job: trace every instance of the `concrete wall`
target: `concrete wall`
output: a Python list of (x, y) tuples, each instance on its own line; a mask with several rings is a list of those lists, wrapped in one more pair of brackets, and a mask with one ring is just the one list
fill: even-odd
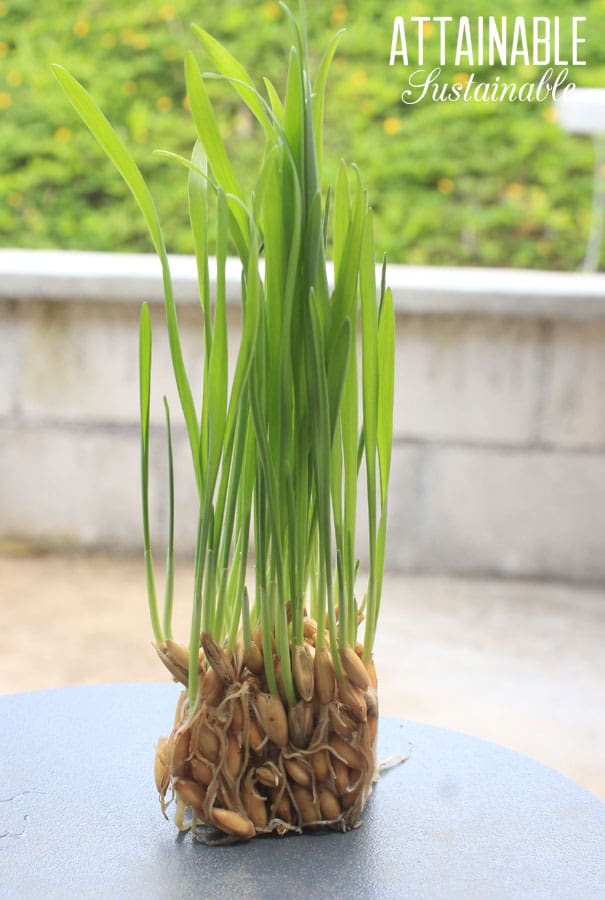
[[(508, 271), (391, 267), (397, 312), (396, 403), (388, 565), (402, 570), (605, 581), (605, 276)], [(152, 507), (155, 535), (163, 538), (166, 508), (162, 394), (168, 394), (176, 422), (178, 411), (163, 326), (159, 267), (154, 257), (0, 250), (0, 548), (10, 543), (138, 549), (140, 545), (137, 332), (140, 301), (151, 301), (154, 325)], [(201, 333), (193, 260), (181, 257), (172, 261), (184, 347), (193, 385), (199, 384)], [(196, 508), (184, 428), (175, 426), (177, 482), (177, 545), (182, 552), (192, 548)], [(237, 267), (233, 265), (229, 281), (231, 339), (237, 344)]]

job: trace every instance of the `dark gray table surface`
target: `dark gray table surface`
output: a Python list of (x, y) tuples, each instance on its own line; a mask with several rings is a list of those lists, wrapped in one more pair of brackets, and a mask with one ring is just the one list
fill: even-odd
[(384, 773), (376, 786), (360, 829), (345, 835), (335, 833), (259, 839), (231, 847), (206, 847), (182, 835), (161, 814), (153, 783), (153, 746), (159, 735), (169, 733), (179, 687), (174, 685), (139, 684), (68, 688), (0, 697), (0, 898), (162, 898), (406, 898), (565, 898), (569, 900), (605, 899), (605, 804), (552, 769), (493, 744), (435, 727), (383, 717), (379, 726), (379, 760), (412, 749), (407, 762)]

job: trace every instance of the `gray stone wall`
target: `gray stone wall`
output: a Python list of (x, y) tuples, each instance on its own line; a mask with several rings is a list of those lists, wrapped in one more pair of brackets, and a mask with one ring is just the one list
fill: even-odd
[[(402, 570), (605, 582), (605, 276), (462, 269), (421, 269), (393, 266), (390, 272), (397, 308), (395, 439), (390, 506), (388, 566)], [(140, 546), (137, 333), (140, 302), (150, 300), (154, 325), (152, 503), (154, 531), (161, 554), (166, 516), (166, 461), (161, 394), (168, 395), (173, 413), (177, 474), (177, 546), (182, 553), (192, 551), (197, 506), (185, 432), (180, 423), (164, 328), (158, 263), (151, 257), (0, 250), (0, 547), (12, 544), (139, 550)], [(193, 261), (183, 257), (172, 261), (184, 349), (193, 388), (200, 384), (202, 335)], [(233, 262), (229, 274), (230, 332), (234, 355), (238, 337), (238, 268)]]

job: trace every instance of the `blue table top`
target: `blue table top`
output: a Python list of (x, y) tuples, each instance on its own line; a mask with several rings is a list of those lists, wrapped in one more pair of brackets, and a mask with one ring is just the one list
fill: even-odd
[(413, 722), (381, 717), (377, 759), (412, 752), (407, 762), (384, 772), (374, 790), (360, 829), (344, 835), (336, 833), (264, 838), (229, 847), (203, 847), (162, 817), (153, 782), (154, 745), (160, 734), (170, 733), (179, 686), (138, 684), (67, 688), (0, 697), (0, 897), (13, 898), (229, 898), (398, 898), (484, 898), (594, 900), (605, 898), (605, 803), (557, 772), (502, 747), (461, 734)]

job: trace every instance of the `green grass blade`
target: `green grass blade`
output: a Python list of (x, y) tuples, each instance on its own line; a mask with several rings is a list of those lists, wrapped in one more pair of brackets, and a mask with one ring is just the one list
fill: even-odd
[(210, 299), (210, 282), (208, 260), (208, 191), (207, 158), (200, 143), (196, 141), (193, 149), (188, 180), (188, 197), (189, 215), (194, 246), (201, 306), (204, 314), (205, 352), (205, 358), (209, 358), (212, 342), (212, 325)]
[[(344, 543), (343, 520), (343, 484), (342, 445), (341, 423), (339, 418), (337, 425), (336, 434), (332, 446), (330, 464), (330, 487), (332, 507), (332, 515), (334, 526), (335, 545), (337, 557), (337, 568), (339, 588), (339, 592), (342, 593), (343, 580), (341, 576), (343, 548)], [(342, 635), (346, 634), (345, 623), (346, 616), (344, 604), (341, 597), (339, 632), (341, 636), (339, 643), (343, 644)]]
[(340, 410), (341, 400), (350, 349), (351, 323), (349, 319), (345, 319), (335, 340), (334, 349), (328, 361), (327, 385), (329, 409), (330, 437), (333, 438)]
[(284, 597), (283, 586), (284, 588), (282, 557), (282, 539), (281, 518), (279, 513), (277, 463), (271, 456), (268, 439), (265, 429), (265, 418), (262, 411), (261, 402), (261, 384), (256, 365), (251, 369), (250, 388), (250, 396), (252, 416), (255, 428), (258, 453), (264, 477), (267, 503), (267, 509), (271, 526), (271, 541), (280, 595)]
[(216, 297), (213, 336), (208, 372), (209, 397), (208, 414), (208, 468), (207, 477), (210, 484), (214, 485), (223, 448), (227, 413), (228, 355), (226, 308), (226, 289), (225, 270), (227, 254), (228, 212), (227, 201), (220, 188), (217, 195), (217, 274)]
[(204, 345), (202, 406), (200, 420), (199, 462), (200, 478), (200, 493), (203, 493), (208, 461), (207, 456), (208, 434), (208, 402), (207, 398), (208, 368), (212, 344), (212, 321), (210, 299), (210, 282), (208, 260), (208, 199), (207, 194), (208, 182), (206, 157), (200, 143), (196, 141), (192, 154), (191, 164), (188, 168), (188, 196), (189, 214), (194, 245), (200, 299), (204, 320)]
[(385, 297), (386, 291), (387, 265), (387, 257), (386, 253), (383, 255), (383, 259), (381, 269), (380, 291), (379, 314)]
[(394, 373), (395, 339), (395, 318), (392, 291), (386, 288), (383, 301), (380, 311), (378, 327), (378, 409), (377, 442), (381, 489), (380, 493), (382, 506), (386, 505), (387, 492), (390, 469), (393, 438)]
[[(376, 462), (378, 411), (378, 349), (377, 345), (378, 323), (378, 310), (376, 294), (376, 275), (373, 237), (372, 214), (370, 210), (367, 215), (360, 264), (360, 281), (362, 340), (362, 396), (364, 448), (365, 452), (370, 566), (369, 581), (367, 596), (367, 618), (372, 623), (375, 619), (378, 598), (376, 592), (377, 586)], [(371, 628), (366, 631), (364, 642), (364, 651), (367, 655), (372, 637)]]
[(81, 84), (61, 66), (53, 65), (54, 74), (70, 102), (83, 121), (123, 178), (133, 195), (143, 215), (157, 253), (161, 257), (164, 252), (164, 243), (155, 205), (143, 178), (132, 157), (104, 115)]
[(261, 125), (268, 140), (273, 139), (272, 124), (266, 113), (264, 106), (249, 75), (243, 66), (227, 51), (225, 47), (205, 30), (194, 24), (192, 27), (194, 31), (217, 70), (232, 82), (235, 89)]
[(348, 608), (349, 627), (348, 642), (353, 644), (357, 624), (353, 609), (354, 603), (355, 563), (355, 543), (357, 504), (358, 458), (358, 372), (354, 322), (352, 326), (351, 346), (343, 388), (341, 406), (341, 430), (342, 434), (344, 511), (343, 532), (343, 563), (345, 596)]
[(314, 85), (313, 96), (313, 122), (315, 135), (316, 153), (319, 171), (321, 172), (322, 164), (323, 126), (326, 82), (329, 71), (338, 44), (344, 32), (343, 28), (334, 35), (323, 56), (320, 63)]
[(174, 477), (173, 452), (169, 405), (166, 397), (164, 397), (167, 437), (168, 463), (169, 515), (166, 566), (166, 575), (163, 616), (163, 630), (166, 638), (172, 638), (172, 619), (174, 588)]
[(304, 125), (304, 96), (300, 58), (296, 48), (291, 48), (284, 111), (284, 129), (287, 141), (292, 154), (297, 172), (303, 174), (303, 147)]
[(225, 432), (225, 440), (228, 444), (232, 439), (237, 422), (240, 406), (240, 401), (247, 383), (253, 360), (259, 329), (261, 310), (261, 286), (258, 271), (258, 243), (257, 236), (253, 235), (250, 242), (250, 252), (245, 281), (243, 287), (243, 317), (242, 336), (230, 393)]
[(200, 474), (197, 461), (199, 437), (196, 412), (183, 360), (174, 298), (166, 250), (161, 228), (153, 200), (138, 167), (104, 115), (81, 84), (60, 66), (54, 66), (53, 70), (58, 81), (72, 105), (101, 147), (110, 159), (128, 186), (143, 215), (153, 243), (162, 265), (166, 314), (171, 354), (176, 384), (187, 427), (198, 487), (200, 486)]
[(360, 264), (360, 282), (362, 337), (362, 394), (366, 461), (369, 474), (375, 470), (378, 406), (378, 324), (372, 218), (372, 214), (370, 210), (367, 215)]
[[(217, 125), (215, 116), (204, 85), (203, 80), (193, 54), (189, 53), (186, 58), (185, 68), (187, 95), (198, 134), (215, 177), (225, 194), (232, 194), (243, 203), (244, 199), (242, 191), (227, 155), (226, 150)], [(248, 225), (245, 213), (237, 203), (230, 204), (232, 213), (241, 233), (244, 248)]]
[(339, 166), (335, 192), (334, 209), (334, 229), (333, 246), (335, 281), (339, 280), (345, 245), (350, 226), (351, 215), (348, 180), (346, 164), (342, 160)]
[(151, 624), (156, 642), (160, 643), (164, 638), (159, 617), (151, 545), (149, 515), (149, 424), (152, 340), (151, 320), (148, 306), (145, 302), (141, 309), (139, 325), (139, 388), (141, 435), (141, 475), (143, 531), (145, 566), (148, 601)]
[(352, 216), (346, 236), (342, 241), (342, 236), (346, 197), (344, 184), (340, 182), (341, 194), (337, 201), (337, 223), (341, 223), (337, 230), (342, 249), (335, 276), (335, 284), (331, 307), (329, 349), (336, 336), (342, 322), (347, 316), (353, 320), (357, 301), (357, 289), (359, 274), (359, 263), (362, 252), (367, 203), (359, 177), (357, 177)]
[(278, 93), (270, 79), (264, 76), (263, 81), (265, 86), (270, 105), (275, 119), (283, 129), (284, 115), (284, 108)]

